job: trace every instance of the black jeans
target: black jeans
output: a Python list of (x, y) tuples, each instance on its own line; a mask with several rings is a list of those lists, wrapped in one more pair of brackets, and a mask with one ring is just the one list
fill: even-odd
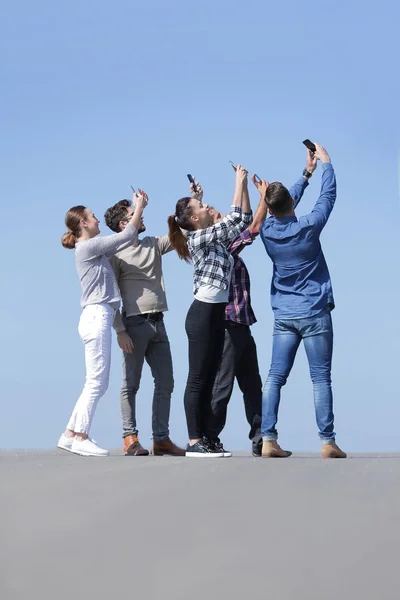
[(209, 425), (211, 414), (211, 401), (214, 382), (223, 351), (224, 341), (224, 327), (225, 303), (212, 304), (194, 300), (187, 314), (185, 326), (189, 344), (189, 372), (185, 391), (184, 400), (189, 439), (196, 439), (204, 436), (209, 437)]
[(256, 345), (249, 326), (235, 323), (231, 321), (225, 321), (225, 338), (223, 354), (215, 380), (212, 399), (212, 415), (209, 434), (212, 439), (217, 439), (226, 424), (227, 407), (232, 393), (235, 377), (243, 395), (246, 417), (250, 427), (249, 439), (253, 441), (253, 447), (262, 443), (261, 430), (262, 386), (258, 363)]

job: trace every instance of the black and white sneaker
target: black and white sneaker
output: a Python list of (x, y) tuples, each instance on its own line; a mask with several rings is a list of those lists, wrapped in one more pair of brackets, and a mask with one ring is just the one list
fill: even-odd
[(222, 442), (218, 441), (209, 441), (210, 446), (214, 448), (214, 452), (221, 453), (223, 454), (223, 457), (231, 457), (232, 453), (224, 449)]
[(188, 443), (185, 454), (186, 457), (207, 458), (215, 458), (222, 457), (225, 455), (221, 452), (218, 452), (213, 449), (207, 440), (204, 439), (191, 446)]

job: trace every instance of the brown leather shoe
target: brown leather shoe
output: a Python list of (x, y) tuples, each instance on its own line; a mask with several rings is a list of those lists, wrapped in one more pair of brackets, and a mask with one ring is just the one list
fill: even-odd
[(286, 458), (291, 456), (292, 452), (284, 450), (280, 447), (276, 441), (263, 441), (262, 452), (261, 456), (265, 458)]
[(168, 438), (168, 439), (160, 441), (153, 441), (153, 445), (152, 447), (151, 454), (158, 456), (166, 455), (177, 456), (185, 456), (185, 450), (180, 448), (176, 445)]
[(149, 451), (141, 446), (138, 439), (138, 435), (129, 435), (124, 438), (124, 442), (123, 451), (125, 455), (134, 456), (149, 456)]
[(347, 454), (340, 449), (335, 442), (335, 441), (330, 442), (332, 443), (327, 444), (323, 444), (321, 454), (323, 458), (346, 458)]

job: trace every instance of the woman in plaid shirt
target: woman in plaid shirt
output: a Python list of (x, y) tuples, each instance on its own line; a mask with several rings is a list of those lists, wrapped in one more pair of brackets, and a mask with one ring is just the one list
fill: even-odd
[[(228, 301), (233, 259), (224, 244), (236, 237), (250, 224), (252, 216), (247, 194), (242, 193), (247, 189), (247, 171), (238, 164), (236, 171), (236, 183), (234, 197), (230, 213), (215, 225), (207, 204), (202, 204), (201, 195), (182, 198), (177, 202), (175, 214), (170, 216), (168, 220), (170, 240), (180, 258), (194, 264), (194, 292), (195, 298), (188, 312), (185, 325), (189, 343), (189, 371), (184, 398), (184, 402), (189, 436), (189, 443), (186, 450), (186, 457), (215, 457), (230, 456), (221, 445), (217, 445), (210, 441), (208, 431), (211, 413), (211, 400), (214, 381), (223, 350), (224, 340), (224, 322), (225, 308)], [(242, 197), (245, 203), (242, 208)], [(182, 230), (187, 232), (186, 237)]]

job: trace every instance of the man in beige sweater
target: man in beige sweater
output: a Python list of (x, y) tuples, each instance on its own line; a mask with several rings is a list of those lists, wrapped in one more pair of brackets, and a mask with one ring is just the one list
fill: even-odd
[[(123, 450), (126, 455), (142, 456), (150, 453), (140, 445), (136, 423), (136, 396), (139, 388), (144, 360), (149, 364), (155, 383), (153, 399), (152, 414), (153, 445), (152, 453), (156, 455), (184, 455), (185, 451), (177, 446), (170, 440), (169, 431), (170, 402), (174, 384), (170, 346), (163, 319), (163, 312), (168, 310), (162, 270), (162, 256), (172, 249), (167, 235), (160, 237), (144, 237), (110, 259), (122, 296), (122, 316), (118, 310), (114, 323), (119, 345), (123, 351), (123, 378), (120, 396), (124, 445)], [(122, 200), (106, 211), (105, 220), (108, 227), (115, 232), (120, 232), (125, 228), (135, 210), (129, 200)], [(139, 231), (140, 234), (146, 230), (142, 219)]]

